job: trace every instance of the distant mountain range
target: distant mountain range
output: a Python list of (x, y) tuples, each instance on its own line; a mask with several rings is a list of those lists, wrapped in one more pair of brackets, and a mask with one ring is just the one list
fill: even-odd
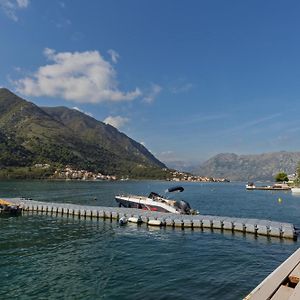
[(10, 167), (31, 166), (38, 163), (45, 163), (63, 165), (70, 165), (76, 168), (100, 172), (106, 174), (129, 175), (151, 169), (162, 169), (166, 166), (153, 156), (145, 147), (114, 128), (78, 111), (64, 107), (40, 107), (19, 97), (7, 89), (1, 87), (0, 92), (0, 168)]
[(163, 161), (166, 165), (168, 168), (184, 172), (191, 172), (194, 168), (196, 163), (183, 161), (179, 160), (168, 161), (170, 160), (167, 161)]
[[(30, 167), (36, 164), (49, 164), (57, 167), (69, 165), (76, 169), (81, 169), (108, 174), (123, 175), (133, 177), (141, 177), (160, 178), (164, 177), (162, 169), (167, 167), (152, 155), (145, 147), (119, 131), (115, 128), (76, 110), (63, 107), (40, 107), (19, 97), (7, 89), (1, 87), (0, 92), (0, 170), (9, 168)], [(196, 175), (235, 180), (273, 180), (275, 174), (281, 171), (288, 173), (294, 173), (300, 158), (300, 152), (278, 152), (255, 155), (220, 154), (213, 157), (201, 165), (193, 169), (188, 165), (178, 162), (169, 163), (172, 168), (189, 170)]]
[(231, 180), (241, 180), (245, 181), (264, 180), (274, 180), (274, 176), (281, 171), (291, 174), (296, 172), (297, 165), (300, 161), (300, 152), (284, 152), (267, 153), (256, 155), (237, 155), (232, 153), (218, 154), (192, 170), (192, 172), (198, 175), (216, 177), (224, 177)]

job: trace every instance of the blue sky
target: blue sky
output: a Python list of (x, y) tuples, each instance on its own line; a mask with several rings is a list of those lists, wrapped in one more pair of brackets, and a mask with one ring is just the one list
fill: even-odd
[(65, 106), (79, 109), (99, 120), (109, 122), (134, 139), (142, 143), (164, 162), (174, 161), (201, 162), (220, 152), (233, 152), (239, 154), (251, 154), (278, 151), (300, 151), (300, 115), (300, 3), (296, 1), (208, 1), (150, 0), (107, 1), (59, 0), (46, 1), (30, 0), (0, 0), (0, 86), (9, 88), (24, 98), (42, 106)]

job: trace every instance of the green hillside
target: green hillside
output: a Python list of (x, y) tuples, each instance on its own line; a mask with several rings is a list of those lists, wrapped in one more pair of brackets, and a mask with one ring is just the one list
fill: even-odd
[(1, 168), (14, 167), (28, 167), (38, 164), (48, 163), (52, 166), (60, 167), (70, 165), (75, 168), (98, 172), (105, 174), (127, 175), (140, 177), (149, 174), (159, 174), (164, 165), (151, 154), (145, 147), (121, 133), (115, 128), (77, 111), (63, 107), (51, 108), (41, 108), (19, 97), (3, 87), (0, 91), (0, 164)]

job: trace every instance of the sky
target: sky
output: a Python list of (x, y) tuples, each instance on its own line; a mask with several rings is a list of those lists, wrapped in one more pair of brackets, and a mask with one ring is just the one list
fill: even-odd
[(46, 1), (34, 0), (0, 0), (0, 86), (8, 88), (22, 97), (40, 106), (65, 106), (79, 110), (99, 120), (110, 124), (145, 146), (157, 157), (168, 164), (177, 161), (196, 164), (202, 162), (219, 153), (253, 154), (281, 151), (300, 151), (300, 17), (300, 1), (256, 0), (218, 0), (163, 0), (57, 0)]

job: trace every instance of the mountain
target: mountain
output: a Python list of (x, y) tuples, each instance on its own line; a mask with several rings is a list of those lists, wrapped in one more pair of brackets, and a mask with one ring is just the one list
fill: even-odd
[(148, 164), (164, 168), (166, 166), (153, 156), (144, 146), (125, 135), (112, 126), (96, 120), (95, 119), (76, 110), (65, 108), (67, 107), (44, 107), (43, 110), (57, 121), (60, 122), (69, 129), (74, 132), (86, 143), (103, 149), (110, 152), (119, 157), (121, 157), (127, 161), (136, 162), (147, 165)]
[(283, 152), (268, 153), (253, 155), (238, 155), (231, 153), (219, 154), (208, 160), (198, 167), (193, 170), (194, 174), (216, 177), (224, 177), (233, 180), (253, 181), (256, 180), (274, 180), (274, 176), (281, 171), (291, 174), (296, 172), (297, 165), (300, 160), (300, 152)]
[(165, 168), (165, 165), (158, 160), (143, 146), (116, 129), (78, 111), (64, 107), (49, 107), (41, 108), (32, 103), (20, 98), (7, 89), (1, 87), (0, 92), (0, 167), (17, 166), (31, 166), (37, 163), (46, 163), (62, 165), (70, 165), (76, 168), (80, 168), (105, 174), (130, 175), (139, 169), (158, 169)]
[(195, 165), (195, 163), (183, 161), (178, 160), (166, 161), (162, 160), (166, 165), (168, 168), (173, 169), (178, 171), (187, 172), (191, 172), (193, 169)]

